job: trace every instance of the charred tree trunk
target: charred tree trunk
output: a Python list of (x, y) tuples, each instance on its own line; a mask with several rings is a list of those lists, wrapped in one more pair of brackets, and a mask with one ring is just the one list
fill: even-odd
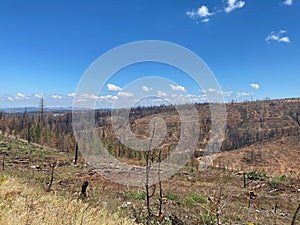
[(297, 216), (298, 212), (299, 214), (300, 208), (300, 203), (299, 203), (295, 213), (293, 217), (293, 219), (291, 225), (295, 225), (296, 220)]
[(27, 126), (27, 141), (29, 145), (31, 141), (30, 127), (30, 123), (28, 123)]
[(84, 183), (82, 184), (80, 196), (83, 200), (84, 199), (88, 196), (87, 195), (86, 191), (89, 184), (88, 181), (84, 181)]
[(74, 163), (76, 166), (78, 159), (78, 143), (76, 142), (75, 150), (75, 154)]
[(158, 180), (159, 184), (158, 182), (159, 186), (159, 218), (162, 218), (162, 212), (163, 196), (162, 186), (161, 177), (161, 155), (162, 151), (160, 149), (158, 156), (158, 163), (159, 161), (158, 168)]
[(50, 191), (51, 189), (52, 184), (54, 179), (54, 169), (56, 165), (55, 161), (54, 163), (50, 164), (51, 171), (49, 184), (48, 185), (47, 191)]

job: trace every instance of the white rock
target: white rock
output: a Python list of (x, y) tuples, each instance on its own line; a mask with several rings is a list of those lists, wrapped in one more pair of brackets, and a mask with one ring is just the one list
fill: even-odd
[(128, 208), (132, 208), (133, 206), (132, 202), (126, 202), (126, 207)]

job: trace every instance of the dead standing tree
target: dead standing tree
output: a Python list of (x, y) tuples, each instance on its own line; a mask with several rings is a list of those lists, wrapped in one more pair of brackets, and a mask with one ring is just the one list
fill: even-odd
[[(150, 162), (150, 158), (151, 148), (155, 132), (156, 127), (154, 122), (154, 127), (151, 135), (150, 142), (148, 148), (148, 149), (146, 152), (146, 158), (145, 156), (146, 164), (146, 180), (145, 184), (146, 194), (146, 204), (148, 216), (147, 220), (147, 224), (151, 224), (151, 213), (150, 200), (153, 196), (155, 192), (156, 186), (155, 184), (151, 186), (149, 186), (149, 178), (151, 165)], [(150, 195), (150, 190), (152, 187), (152, 192)]]
[(56, 164), (56, 162), (55, 162), (51, 164), (50, 165), (50, 180), (48, 184), (47, 191), (51, 191), (51, 187), (54, 179), (54, 171)]
[(87, 188), (89, 184), (88, 181), (84, 181), (82, 185), (80, 195), (81, 199), (85, 199), (87, 196)]
[(162, 186), (161, 177), (161, 160), (162, 162), (161, 156), (162, 150), (160, 150), (158, 154), (158, 177), (159, 193), (159, 215), (158, 215), (161, 220), (163, 216), (162, 212), (163, 196)]
[(299, 213), (300, 209), (300, 203), (299, 203), (294, 215), (293, 218), (291, 225), (295, 225), (296, 224), (295, 221), (296, 223), (297, 214)]
[(4, 152), (0, 152), (1, 155), (2, 153), (2, 169), (4, 172), (5, 168), (5, 156), (7, 156), (8, 158), (9, 154), (7, 152), (3, 151)]
[(78, 142), (76, 142), (75, 148), (75, 152), (74, 163), (76, 166), (78, 159)]

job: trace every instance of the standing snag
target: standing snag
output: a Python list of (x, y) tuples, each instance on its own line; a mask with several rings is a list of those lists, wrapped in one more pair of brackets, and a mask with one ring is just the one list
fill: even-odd
[(85, 199), (87, 196), (87, 195), (86, 191), (89, 184), (88, 181), (84, 181), (82, 185), (80, 195), (81, 199)]

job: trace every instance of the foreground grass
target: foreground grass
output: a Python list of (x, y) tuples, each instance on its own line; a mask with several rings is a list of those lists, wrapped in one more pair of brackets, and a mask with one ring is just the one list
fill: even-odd
[(0, 224), (14, 225), (17, 224), (21, 225), (30, 224), (32, 225), (37, 224), (75, 224), (100, 224), (113, 225), (120, 224), (125, 225), (130, 224), (134, 224), (134, 222), (126, 218), (121, 218), (116, 214), (112, 214), (108, 211), (99, 203), (92, 205), (79, 200), (75, 197), (64, 198), (60, 196), (56, 196), (52, 193), (48, 193), (43, 190), (31, 186), (19, 178), (8, 177), (0, 175)]

